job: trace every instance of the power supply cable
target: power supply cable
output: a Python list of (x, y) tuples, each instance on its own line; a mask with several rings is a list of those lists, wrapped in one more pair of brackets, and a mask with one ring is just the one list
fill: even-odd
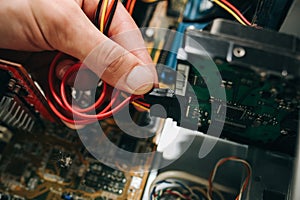
[(215, 166), (211, 173), (211, 174), (208, 180), (208, 186), (207, 195), (209, 199), (210, 200), (212, 200), (213, 184), (214, 179), (218, 169), (220, 166), (229, 161), (237, 162), (243, 164), (246, 169), (247, 173), (247, 176), (243, 182), (238, 195), (235, 199), (236, 200), (241, 200), (243, 193), (247, 188), (250, 182), (252, 173), (251, 165), (246, 161), (237, 157), (232, 156), (232, 157), (223, 158), (218, 161)]
[(226, 0), (210, 0), (225, 10), (234, 17), (237, 21), (243, 25), (248, 26), (253, 26), (243, 15), (238, 9)]
[[(67, 89), (67, 83), (74, 74), (81, 70), (89, 70), (79, 62), (70, 67), (66, 72), (59, 84), (59, 80), (55, 78), (55, 69), (58, 64), (65, 56), (63, 53), (59, 52), (53, 60), (50, 66), (48, 78), (50, 94), (47, 94), (47, 100), (50, 107), (59, 118), (68, 123), (82, 125), (88, 124), (110, 117), (115, 113), (118, 112), (128, 104), (130, 103), (148, 112), (150, 105), (136, 99), (142, 99), (144, 95), (135, 95), (127, 96), (122, 99), (119, 90), (116, 91), (106, 105), (105, 99), (111, 95), (108, 89), (108, 85), (102, 80), (101, 93), (95, 103), (85, 108), (81, 108), (76, 106), (72, 106), (70, 101), (68, 100)], [(96, 9), (93, 22), (99, 29), (102, 32), (107, 35), (115, 12), (118, 4), (118, 0), (113, 0), (109, 5), (109, 0), (100, 0)], [(129, 1), (129, 9), (133, 10), (136, 1)], [(94, 114), (91, 112), (96, 110), (99, 111)], [(56, 85), (59, 85), (58, 92)]]

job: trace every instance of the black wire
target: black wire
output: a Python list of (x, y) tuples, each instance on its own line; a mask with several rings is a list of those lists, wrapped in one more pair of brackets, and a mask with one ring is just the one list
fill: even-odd
[(95, 13), (94, 24), (97, 28), (98, 27), (100, 26), (99, 21), (99, 17), (103, 1), (104, 0), (99, 0), (99, 1), (96, 12)]
[(108, 19), (105, 25), (104, 32), (105, 35), (108, 35), (108, 33), (113, 17), (117, 7), (118, 1), (119, 0), (114, 0), (112, 9), (110, 13), (109, 14)]

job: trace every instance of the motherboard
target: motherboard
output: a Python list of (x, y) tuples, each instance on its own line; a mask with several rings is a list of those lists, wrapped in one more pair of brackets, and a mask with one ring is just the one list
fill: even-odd
[[(15, 200), (36, 199), (59, 200), (57, 199), (73, 200), (78, 199), (86, 200), (91, 199), (95, 200), (124, 199), (140, 199), (142, 195), (148, 175), (146, 170), (129, 171), (125, 163), (114, 163), (114, 169), (103, 164), (96, 159), (88, 152), (74, 130), (61, 126), (46, 124), (47, 128), (39, 132), (31, 133), (24, 133), (24, 131), (14, 131), (13, 133), (8, 129), (1, 125), (1, 160), (0, 175), (1, 173), (0, 195), (1, 199), (11, 199)], [(152, 151), (154, 147), (151, 142), (144, 140), (138, 140), (127, 136), (119, 129), (114, 125), (112, 119), (102, 123), (103, 128), (109, 139), (116, 145), (129, 151), (136, 152)], [(152, 160), (145, 160), (143, 167), (148, 168)], [(114, 157), (113, 152), (107, 152), (110, 156)], [(100, 140), (99, 145), (102, 145)]]
[[(300, 103), (300, 38), (277, 32), (293, 0), (282, 2), (278, 0), (230, 1), (234, 5), (251, 21), (250, 25), (239, 23), (239, 16), (230, 13), (219, 4), (227, 6), (226, 0), (170, 0), (166, 1), (138, 0), (121, 0), (140, 28), (151, 57), (156, 66), (159, 83), (138, 102), (130, 101), (124, 110), (109, 118), (94, 121), (75, 130), (56, 113), (49, 103), (50, 85), (46, 77), (52, 61), (57, 52), (44, 52), (26, 53), (27, 59), (21, 59), (18, 52), (0, 49), (0, 200), (137, 200), (141, 199), (192, 200), (257, 199), (262, 200), (287, 199), (293, 174), (291, 169), (295, 158), (297, 144)], [(103, 91), (103, 82), (99, 81), (96, 89), (79, 90), (70, 85), (65, 86), (69, 95), (66, 99), (81, 102), (84, 108), (89, 107), (94, 93), (99, 98)], [(163, 133), (175, 140), (175, 147), (168, 152), (172, 156), (179, 152), (183, 155), (172, 164), (158, 148), (169, 142)], [(199, 156), (199, 148), (208, 141), (215, 147), (204, 157)], [(129, 96), (121, 90), (120, 99), (114, 100), (118, 104)], [(216, 124), (221, 130), (220, 134), (210, 132), (210, 128)], [(97, 111), (110, 104), (111, 98), (105, 97), (104, 104)], [(184, 150), (185, 138), (192, 145)], [(61, 80), (58, 79), (53, 88), (57, 89)], [(144, 153), (151, 156), (139, 157), (135, 155)], [(72, 114), (65, 111), (73, 121)], [(114, 89), (108, 85), (109, 93)], [(127, 157), (128, 152), (134, 156)], [(70, 58), (67, 54), (62, 58)], [(99, 159), (99, 154), (104, 155)], [(164, 161), (170, 165), (164, 165)]]

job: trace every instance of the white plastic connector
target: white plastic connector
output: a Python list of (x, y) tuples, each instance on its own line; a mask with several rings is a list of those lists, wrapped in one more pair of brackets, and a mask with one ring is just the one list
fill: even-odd
[(173, 160), (177, 159), (185, 152), (187, 148), (192, 142), (195, 136), (203, 133), (198, 132), (187, 129), (177, 126), (177, 122), (173, 121), (173, 119), (167, 118), (166, 120), (159, 139), (158, 142), (157, 151), (162, 153), (163, 154), (163, 158), (167, 160)]

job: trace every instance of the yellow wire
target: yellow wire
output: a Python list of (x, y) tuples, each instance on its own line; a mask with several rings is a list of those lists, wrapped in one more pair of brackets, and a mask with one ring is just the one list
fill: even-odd
[(132, 101), (134, 102), (131, 102), (133, 105), (146, 111), (147, 111), (151, 110), (147, 108), (140, 104), (137, 104), (139, 103)]
[[(138, 103), (133, 101), (133, 102), (130, 103), (133, 104), (133, 105), (142, 109), (146, 111), (150, 111), (150, 109)], [(121, 94), (124, 98), (128, 98), (128, 94), (127, 96), (126, 94), (122, 92)]]
[(148, 3), (153, 3), (161, 1), (162, 0), (142, 0), (143, 2)]
[(224, 4), (218, 0), (213, 0), (213, 2), (214, 2), (221, 7), (231, 14), (234, 18), (238, 20), (242, 25), (247, 26), (241, 19), (237, 14)]
[(102, 13), (101, 14), (100, 27), (100, 31), (103, 32), (104, 32), (104, 27), (105, 21), (104, 23), (106, 13), (109, 0), (104, 0), (103, 5)]

